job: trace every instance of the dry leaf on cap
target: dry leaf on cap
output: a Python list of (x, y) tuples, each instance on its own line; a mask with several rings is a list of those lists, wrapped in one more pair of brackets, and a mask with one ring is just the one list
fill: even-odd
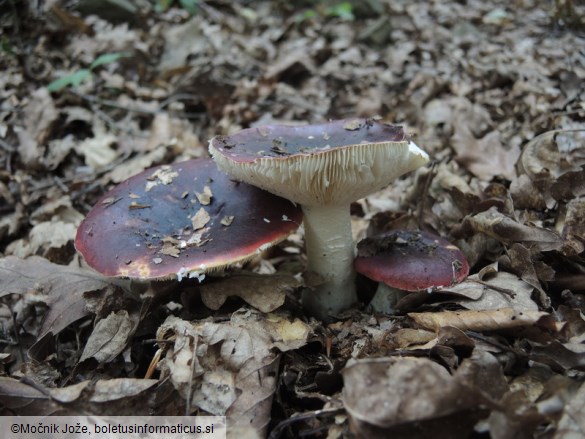
[(208, 212), (202, 206), (191, 219), (193, 230), (198, 230), (204, 227), (210, 220), (210, 216)]
[(301, 282), (291, 275), (278, 274), (270, 275), (262, 275), (247, 274), (243, 275), (235, 275), (201, 285), (199, 289), (203, 303), (209, 308), (213, 310), (219, 309), (225, 302), (229, 296), (238, 296), (255, 308), (265, 313), (271, 312), (283, 305), (286, 297), (286, 292), (292, 290), (301, 286)]
[(196, 197), (198, 200), (202, 205), (209, 205), (213, 196), (212, 192), (209, 186), (205, 184), (203, 191), (204, 192), (196, 192)]

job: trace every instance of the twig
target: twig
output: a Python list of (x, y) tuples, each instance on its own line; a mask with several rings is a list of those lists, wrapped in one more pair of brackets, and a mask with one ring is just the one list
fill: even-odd
[(197, 352), (197, 348), (198, 340), (193, 340), (193, 352), (191, 362), (191, 373), (187, 396), (185, 411), (185, 416), (190, 416), (193, 389), (194, 385), (193, 381), (195, 374), (195, 367), (197, 362), (196, 358)]
[(98, 104), (115, 108), (129, 112), (139, 113), (153, 115), (164, 113), (168, 113), (180, 117), (191, 119), (199, 119), (205, 117), (206, 113), (184, 113), (168, 111), (161, 109), (160, 107), (156, 109), (149, 109), (132, 106), (123, 105), (111, 100), (103, 99), (93, 96), (78, 92), (74, 90), (70, 90), (71, 93), (89, 102), (92, 102)]
[(285, 428), (296, 422), (316, 418), (322, 416), (334, 416), (340, 414), (345, 413), (345, 408), (339, 408), (335, 409), (325, 409), (308, 412), (303, 413), (289, 418), (282, 421), (273, 429), (267, 439), (278, 439), (282, 433)]
[(26, 357), (23, 349), (20, 337), (19, 338), (18, 324), (16, 320), (16, 312), (13, 311), (12, 306), (8, 305), (9, 310), (11, 315), (14, 331), (14, 336), (17, 343), (19, 353), (21, 361), (22, 362), (24, 362)]
[(1, 139), (0, 140), (0, 147), (8, 152), (14, 152), (16, 151), (16, 147), (13, 146)]
[(517, 294), (513, 291), (509, 289), (504, 288), (493, 285), (481, 280), (473, 279), (468, 279), (468, 281), (477, 283), (487, 288), (501, 293), (510, 297), (511, 298), (515, 298)]

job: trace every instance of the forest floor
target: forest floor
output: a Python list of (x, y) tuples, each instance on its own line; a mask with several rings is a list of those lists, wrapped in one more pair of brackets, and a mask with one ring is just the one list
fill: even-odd
[[(585, 8), (580, 1), (486, 0), (303, 2), (265, 1), (50, 1), (0, 0), (0, 407), (3, 414), (183, 415), (191, 414), (227, 415), (230, 436), (253, 437), (568, 438), (585, 437), (585, 110)], [(209, 138), (267, 124), (299, 124), (370, 116), (403, 126), (413, 140), (431, 156), (432, 162), (351, 206), (354, 240), (398, 229), (425, 230), (441, 236), (462, 249), (471, 267), (469, 278), (455, 286), (405, 296), (392, 316), (367, 308), (376, 285), (359, 277), (357, 291), (362, 304), (324, 323), (305, 314), (300, 302), (305, 262), (302, 228), (262, 256), (206, 278), (141, 282), (104, 277), (89, 268), (74, 246), (77, 228), (100, 198), (122, 181), (151, 167), (206, 157)]]

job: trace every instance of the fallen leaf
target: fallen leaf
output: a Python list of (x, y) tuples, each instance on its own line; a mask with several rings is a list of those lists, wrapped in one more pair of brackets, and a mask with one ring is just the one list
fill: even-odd
[(245, 274), (243, 275), (234, 275), (217, 281), (204, 284), (200, 286), (201, 297), (204, 304), (209, 308), (215, 310), (219, 309), (225, 302), (228, 296), (237, 296), (241, 298), (249, 304), (259, 310), (266, 313), (273, 311), (283, 305), (285, 300), (286, 292), (291, 290), (300, 286), (300, 282), (291, 275), (282, 275), (278, 274), (270, 275), (261, 275)]
[(505, 272), (496, 272), (480, 279), (478, 275), (473, 275), (460, 284), (439, 290), (435, 293), (447, 293), (455, 294), (462, 297), (460, 298), (449, 300), (466, 308), (479, 311), (484, 310), (495, 310), (505, 308), (510, 308), (515, 310), (520, 313), (526, 311), (538, 311), (538, 306), (531, 298), (534, 287), (513, 274)]
[(232, 314), (231, 321), (222, 323), (202, 322), (189, 323), (171, 315), (157, 331), (157, 338), (174, 340), (173, 346), (168, 352), (163, 364), (163, 370), (167, 370), (175, 387), (184, 398), (191, 398), (191, 403), (216, 415), (226, 415), (231, 426), (251, 426), (262, 435), (270, 421), (271, 400), (275, 390), (279, 356), (273, 349), (283, 350), (296, 349), (305, 344), (310, 328), (299, 320), (290, 322), (284, 317), (271, 314), (268, 319), (262, 314), (248, 310), (242, 309)]
[(564, 223), (562, 231), (562, 237), (570, 243), (574, 250), (575, 254), (581, 254), (585, 249), (585, 200), (580, 198), (576, 198), (567, 203), (566, 208), (566, 214), (564, 219)]
[(480, 139), (476, 139), (467, 124), (457, 124), (452, 138), (451, 143), (456, 152), (456, 160), (464, 167), (480, 179), (488, 181), (492, 180), (495, 176), (501, 176), (509, 180), (516, 179), (516, 174), (515, 165), (520, 154), (519, 147), (512, 147), (506, 148), (502, 145), (500, 132), (492, 131)]
[(122, 310), (115, 313), (113, 312), (105, 318), (98, 321), (95, 326), (86, 343), (79, 362), (83, 362), (89, 358), (95, 358), (100, 364), (113, 361), (126, 347), (136, 328), (138, 323), (138, 317), (134, 314), (131, 316), (126, 310)]
[(442, 327), (449, 326), (455, 327), (463, 331), (485, 331), (506, 329), (534, 325), (538, 320), (544, 316), (548, 316), (548, 313), (540, 311), (517, 311), (512, 308), (501, 308), (503, 309), (475, 311), (477, 310), (450, 311), (418, 313), (409, 313), (408, 316), (412, 318), (416, 323), (426, 329), (437, 330)]
[(38, 253), (42, 249), (45, 253), (50, 249), (61, 248), (74, 240), (78, 224), (71, 223), (58, 220), (52, 220), (40, 223), (34, 226), (29, 233), (29, 238), (14, 241), (7, 247), (6, 252), (23, 259)]
[(59, 114), (52, 98), (46, 87), (41, 87), (31, 93), (30, 100), (27, 104), (24, 111), (25, 123), (25, 128), (21, 130), (17, 131), (19, 142), (18, 150), (20, 158), (27, 166), (35, 167), (41, 165), (41, 158), (43, 158), (46, 147), (45, 145), (51, 133), (51, 128), (58, 118)]
[(350, 360), (343, 370), (344, 386), (342, 400), (351, 419), (350, 428), (357, 437), (379, 438), (388, 437), (463, 437), (470, 434), (478, 417), (478, 408), (486, 399), (481, 393), (469, 385), (467, 380), (450, 375), (445, 368), (430, 360), (423, 358), (402, 357), (404, 358), (380, 358), (360, 360)]
[(556, 426), (556, 432), (553, 437), (556, 439), (572, 439), (582, 437), (585, 431), (585, 384), (581, 384), (580, 388), (567, 404), (565, 404), (562, 411), (562, 415)]
[(112, 402), (118, 400), (125, 399), (142, 394), (146, 390), (151, 389), (158, 384), (158, 380), (150, 379), (120, 378), (113, 379), (105, 379), (97, 381), (94, 385), (91, 393), (89, 397), (89, 402), (99, 403)]
[(103, 133), (96, 133), (95, 137), (89, 138), (80, 143), (75, 150), (84, 155), (86, 164), (96, 170), (102, 169), (114, 162), (119, 156), (119, 151), (113, 148), (113, 145), (117, 142), (117, 137), (110, 133), (101, 132)]
[(43, 301), (49, 306), (49, 310), (45, 315), (39, 337), (40, 338), (49, 331), (56, 334), (73, 322), (89, 314), (80, 304), (86, 302), (83, 298), (84, 293), (103, 289), (109, 286), (109, 279), (88, 270), (54, 264), (43, 258), (34, 256), (25, 260), (10, 256), (0, 260), (0, 297), (7, 294), (16, 294), (29, 295), (37, 301)]
[(10, 414), (38, 416), (54, 415), (67, 416), (79, 415), (80, 411), (87, 413), (116, 415), (117, 416), (134, 416), (148, 414), (150, 399), (147, 394), (153, 395), (159, 380), (154, 380), (127, 378), (97, 380), (96, 382), (85, 381), (72, 385), (59, 388), (48, 388), (38, 385), (34, 387), (11, 378), (5, 377), (0, 377), (0, 398), (3, 402), (3, 406), (11, 410)]
[(533, 246), (541, 251), (559, 250), (563, 244), (563, 240), (554, 232), (547, 229), (531, 226), (521, 224), (501, 213), (494, 206), (488, 210), (475, 215), (466, 217), (463, 222), (462, 227), (470, 227), (475, 233), (479, 232), (484, 233), (493, 238), (505, 243), (520, 242), (524, 243), (529, 246)]

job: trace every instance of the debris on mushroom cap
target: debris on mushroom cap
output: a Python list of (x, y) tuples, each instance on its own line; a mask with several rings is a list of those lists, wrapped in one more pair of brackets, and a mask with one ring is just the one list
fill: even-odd
[[(176, 164), (152, 168), (121, 183), (98, 201), (78, 229), (74, 244), (90, 266), (105, 275), (149, 279), (188, 277), (192, 272), (200, 277), (203, 272), (224, 267), (249, 258), (285, 238), (296, 229), (302, 220), (301, 210), (290, 202), (252, 186), (236, 182), (217, 169), (215, 163), (209, 159), (197, 159)], [(291, 221), (282, 221), (284, 215)], [(226, 218), (231, 218), (228, 228)], [(163, 183), (153, 185), (154, 180)], [(202, 200), (200, 194), (208, 194)], [(262, 218), (270, 219), (268, 224)]]
[(416, 291), (433, 289), (458, 283), (465, 279), (469, 272), (469, 265), (461, 250), (443, 238), (427, 232), (417, 231), (398, 230), (362, 240), (358, 244), (358, 256), (354, 262), (356, 271), (374, 280), (405, 291)]
[(313, 125), (295, 126), (275, 125), (246, 129), (229, 136), (217, 136), (210, 141), (210, 152), (220, 168), (234, 177), (286, 198), (304, 205), (339, 203), (354, 201), (382, 188), (399, 176), (420, 167), (428, 161), (428, 155), (414, 144), (408, 137), (401, 126), (390, 125), (371, 119), (347, 119)]

